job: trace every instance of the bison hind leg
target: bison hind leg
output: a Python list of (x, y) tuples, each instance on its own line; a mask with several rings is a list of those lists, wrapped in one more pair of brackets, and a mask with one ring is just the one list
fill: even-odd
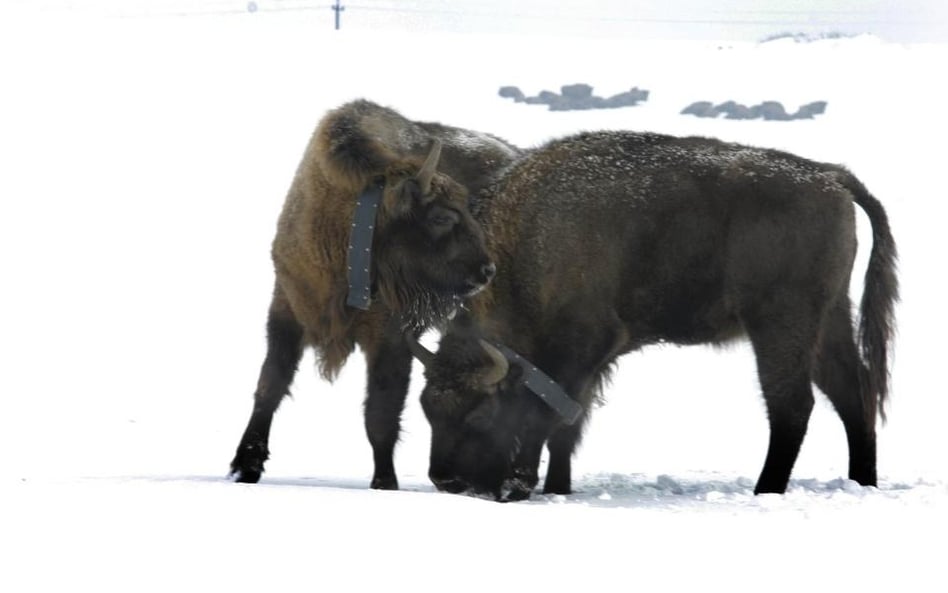
[(784, 493), (804, 439), (814, 402), (811, 381), (812, 354), (815, 347), (820, 314), (817, 309), (799, 304), (802, 299), (789, 299), (781, 306), (774, 306), (750, 316), (745, 316), (745, 324), (755, 352), (759, 379), (766, 405), (770, 430), (768, 449), (764, 465), (755, 488), (755, 493)]
[(269, 456), (268, 442), (273, 416), (283, 398), (288, 394), (290, 386), (295, 376), (303, 348), (303, 329), (289, 310), (278, 288), (272, 301), (267, 323), (267, 353), (261, 368), (252, 413), (231, 463), (230, 475), (236, 482), (253, 483), (258, 482), (264, 470), (264, 464)]
[(849, 478), (865, 486), (875, 486), (877, 482), (876, 457), (875, 408), (872, 404), (874, 395), (864, 393), (865, 387), (859, 379), (862, 365), (856, 346), (848, 298), (844, 298), (829, 311), (822, 328), (819, 350), (815, 359), (813, 380), (829, 399), (844, 425), (849, 451)]

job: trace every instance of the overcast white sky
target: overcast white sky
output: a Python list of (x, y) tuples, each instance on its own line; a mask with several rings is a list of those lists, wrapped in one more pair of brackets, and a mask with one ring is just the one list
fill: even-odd
[[(715, 0), (496, 0), (340, 0), (346, 9), (342, 16), (342, 27), (357, 29), (390, 29), (557, 34), (593, 36), (630, 36), (640, 38), (675, 38), (756, 40), (779, 33), (872, 33), (891, 41), (904, 42), (948, 42), (948, 0)], [(251, 0), (6, 0), (0, 4), (33, 10), (40, 8), (119, 13), (245, 12)], [(333, 14), (329, 7), (336, 0), (252, 0), (259, 11), (298, 9), (305, 11), (307, 17), (332, 28)]]
[(570, 31), (593, 35), (632, 35), (644, 37), (682, 36), (696, 38), (758, 39), (775, 33), (788, 32), (832, 32), (855, 33), (870, 32), (894, 41), (948, 41), (948, 0), (723, 0), (562, 0), (558, 1), (536, 0), (419, 0), (403, 1), (381, 0), (351, 0), (344, 16), (344, 25), (356, 26), (364, 13), (377, 12), (394, 17), (387, 9), (404, 11), (403, 15), (413, 14), (416, 21), (434, 18), (434, 11), (443, 11), (441, 16), (446, 24), (461, 29), (484, 29), (563, 32)]

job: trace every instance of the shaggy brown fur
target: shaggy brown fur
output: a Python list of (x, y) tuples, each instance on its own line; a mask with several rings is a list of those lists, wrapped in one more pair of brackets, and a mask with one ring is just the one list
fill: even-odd
[(435, 177), (433, 191), (460, 209), (467, 209), (465, 192), (452, 180), (458, 180), (474, 193), (482, 188), (492, 172), (512, 161), (519, 150), (496, 137), (433, 123), (412, 122), (394, 111), (361, 99), (331, 111), (320, 122), (307, 147), (287, 196), (271, 251), (277, 275), (274, 306), (289, 308), (305, 330), (305, 341), (316, 349), (322, 376), (329, 380), (334, 379), (357, 343), (371, 343), (379, 339), (378, 331), (392, 310), (401, 310), (411, 303), (393, 302), (399, 293), (396, 286), (379, 286), (382, 295), (390, 300), (366, 314), (346, 307), (346, 249), (356, 196), (377, 177), (384, 176), (387, 182), (379, 226), (384, 226), (395, 206), (394, 186), (416, 173), (434, 136), (444, 143), (439, 171), (445, 173)]
[[(291, 384), (303, 347), (314, 347), (322, 376), (332, 381), (358, 343), (369, 365), (369, 392), (366, 404), (367, 427), (376, 455), (376, 487), (395, 487), (390, 450), (397, 438), (399, 417), (410, 370), (410, 356), (400, 343), (400, 328), (408, 321), (419, 328), (439, 315), (439, 303), (451, 302), (473, 287), (486, 283), (493, 271), (485, 252), (482, 233), (468, 212), (467, 195), (484, 187), (490, 174), (512, 161), (521, 151), (494, 136), (439, 124), (411, 121), (391, 109), (359, 99), (327, 113), (312, 135), (288, 192), (271, 250), (276, 276), (268, 323), (268, 353), (261, 372), (253, 413), (232, 464), (232, 472), (239, 481), (257, 481), (268, 453), (267, 444), (271, 417)], [(382, 181), (385, 187), (374, 233), (373, 277), (374, 301), (368, 312), (347, 307), (346, 254), (356, 198), (367, 185)], [(422, 196), (415, 178), (435, 138), (442, 144), (441, 157), (428, 193)], [(449, 237), (428, 237), (422, 229), (440, 214), (459, 219)], [(451, 277), (446, 268), (468, 274), (468, 278)], [(373, 415), (376, 403), (385, 409), (376, 420)], [(376, 444), (372, 434), (377, 432), (385, 433)]]
[[(515, 377), (486, 380), (496, 369), (480, 338), (504, 343), (552, 377), (586, 409), (618, 356), (652, 343), (715, 344), (746, 335), (753, 345), (771, 429), (769, 449), (755, 492), (784, 492), (802, 442), (813, 403), (812, 382), (828, 396), (843, 423), (849, 447), (849, 478), (867, 486), (877, 483), (875, 422), (887, 399), (888, 366), (898, 289), (895, 246), (884, 208), (848, 170), (781, 152), (697, 138), (617, 131), (580, 134), (556, 140), (523, 156), (486, 189), (478, 215), (500, 273), (469, 307), (474, 323), (459, 315), (428, 365), (421, 401), (432, 428), (430, 477), (441, 488), (452, 491), (468, 488), (514, 499), (528, 496), (538, 479), (537, 470), (544, 441), (550, 453), (544, 492), (570, 493), (570, 458), (581, 436), (582, 424), (566, 425)], [(864, 211), (872, 225), (873, 239), (860, 310), (859, 337), (855, 337), (848, 290), (856, 248), (855, 205)]]

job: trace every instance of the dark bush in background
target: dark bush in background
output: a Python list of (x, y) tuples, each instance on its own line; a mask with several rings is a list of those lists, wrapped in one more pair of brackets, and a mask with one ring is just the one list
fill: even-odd
[(593, 95), (593, 87), (587, 84), (579, 83), (562, 86), (559, 94), (545, 89), (535, 96), (527, 97), (517, 86), (505, 86), (500, 88), (499, 95), (505, 98), (510, 98), (517, 102), (523, 102), (527, 104), (543, 104), (553, 111), (600, 109), (633, 106), (648, 99), (649, 91), (633, 87), (632, 89), (607, 98), (600, 97)]

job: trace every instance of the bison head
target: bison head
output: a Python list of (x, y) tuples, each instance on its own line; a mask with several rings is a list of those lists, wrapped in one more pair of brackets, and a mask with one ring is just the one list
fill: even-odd
[[(429, 476), (438, 489), (456, 493), (466, 491), (492, 495), (497, 499), (526, 497), (536, 483), (536, 467), (534, 462), (524, 467), (518, 463), (522, 458), (521, 446), (528, 441), (533, 443), (537, 457), (545, 435), (535, 438), (530, 427), (548, 429), (550, 415), (538, 406), (538, 399), (530, 395), (520, 381), (523, 371), (519, 364), (511, 364), (499, 350), (486, 341), (466, 332), (450, 331), (442, 337), (437, 353), (429, 352), (412, 340), (408, 340), (415, 354), (425, 365), (426, 385), (421, 396), (421, 403), (432, 430)], [(532, 477), (522, 475), (524, 468)]]
[(487, 249), (483, 232), (468, 210), (467, 190), (449, 177), (436, 171), (442, 145), (436, 139), (427, 158), (420, 167), (404, 164), (393, 165), (387, 172), (374, 244), (376, 278), (376, 287), (382, 299), (394, 310), (402, 312), (413, 325), (422, 326), (442, 318), (455, 307), (459, 300), (472, 295), (484, 288), (494, 275), (495, 269)]

